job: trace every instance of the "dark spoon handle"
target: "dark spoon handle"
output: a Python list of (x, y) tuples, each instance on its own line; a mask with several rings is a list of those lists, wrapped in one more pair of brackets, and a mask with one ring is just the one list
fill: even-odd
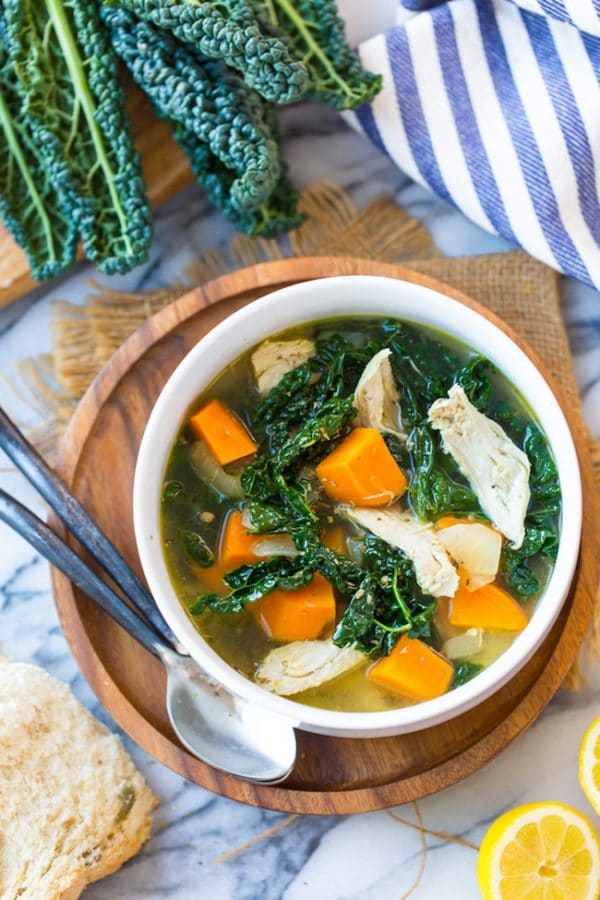
[(162, 638), (142, 619), (101, 579), (45, 523), (29, 510), (5, 492), (0, 489), (0, 518), (19, 534), (37, 551), (64, 574), (144, 647), (160, 659), (160, 648), (165, 646)]
[(161, 635), (171, 644), (177, 645), (177, 640), (157, 608), (151, 595), (113, 545), (103, 533), (78, 501), (50, 468), (0, 407), (0, 447), (37, 490), (72, 533)]

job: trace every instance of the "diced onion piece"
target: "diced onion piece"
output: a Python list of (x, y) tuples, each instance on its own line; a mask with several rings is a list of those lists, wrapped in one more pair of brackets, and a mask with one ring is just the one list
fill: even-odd
[(473, 591), (489, 583), (493, 582), (498, 571), (502, 546), (502, 539), (499, 533), (493, 529), (480, 523), (466, 523), (452, 526), (438, 531), (438, 537), (446, 550), (466, 576), (465, 585), (469, 591)]
[(189, 457), (193, 469), (205, 484), (221, 495), (233, 499), (241, 499), (244, 495), (240, 477), (229, 474), (217, 463), (213, 455), (203, 441), (197, 441), (192, 444)]
[(291, 537), (286, 534), (272, 535), (258, 536), (253, 546), (254, 553), (257, 557), (266, 558), (275, 556), (292, 557), (297, 557), (299, 553)]
[(483, 632), (481, 629), (471, 628), (461, 634), (448, 639), (442, 649), (442, 653), (448, 658), (454, 660), (466, 659), (480, 652), (483, 645)]

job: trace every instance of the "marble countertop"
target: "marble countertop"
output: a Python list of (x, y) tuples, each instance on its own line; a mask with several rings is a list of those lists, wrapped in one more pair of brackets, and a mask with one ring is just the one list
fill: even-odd
[[(88, 900), (115, 900), (119, 898), (251, 900), (363, 900), (407, 897), (423, 865), (422, 879), (411, 897), (468, 900), (478, 897), (475, 872), (476, 846), (490, 821), (507, 808), (523, 802), (546, 799), (561, 800), (580, 808), (598, 824), (577, 783), (578, 744), (588, 722), (600, 712), (600, 675), (590, 672), (590, 686), (576, 695), (560, 692), (534, 726), (497, 759), (469, 779), (418, 804), (387, 811), (349, 816), (293, 816), (247, 807), (214, 795), (174, 775), (124, 737), (125, 743), (161, 801), (151, 839), (144, 850), (118, 873), (86, 890)], [(384, 190), (427, 225), (440, 249), (451, 255), (501, 251), (508, 245), (482, 232), (456, 211), (412, 183), (364, 139), (351, 131), (334, 112), (314, 106), (288, 110), (283, 118), (286, 152), (295, 182), (301, 187), (326, 177), (345, 187), (359, 206)], [(41, 666), (70, 685), (78, 698), (112, 729), (117, 729), (79, 674), (59, 628), (50, 590), (48, 565), (15, 535), (0, 526), (0, 652)], [(130, 289), (160, 288), (179, 278), (188, 264), (215, 244), (225, 245), (232, 231), (210, 207), (198, 188), (190, 188), (161, 210), (156, 219), (156, 236), (149, 264), (111, 283)], [(81, 303), (92, 269), (82, 265), (70, 278), (18, 303), (0, 315), (0, 401), (19, 422), (35, 424), (35, 410), (8, 388), (5, 378), (14, 380), (17, 361), (50, 350), (51, 300), (61, 298)], [(561, 288), (588, 424), (600, 436), (600, 297), (593, 291), (566, 279)], [(39, 503), (21, 477), (0, 457), (0, 485), (39, 510)], [(425, 864), (421, 836), (413, 826), (420, 814), (427, 830)]]

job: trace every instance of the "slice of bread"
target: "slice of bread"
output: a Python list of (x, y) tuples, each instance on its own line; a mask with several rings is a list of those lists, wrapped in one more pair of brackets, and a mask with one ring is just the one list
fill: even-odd
[(0, 658), (0, 900), (75, 900), (88, 884), (115, 871), (140, 849), (150, 833), (151, 811), (158, 803), (119, 741), (76, 700), (66, 685), (56, 681), (40, 668)]

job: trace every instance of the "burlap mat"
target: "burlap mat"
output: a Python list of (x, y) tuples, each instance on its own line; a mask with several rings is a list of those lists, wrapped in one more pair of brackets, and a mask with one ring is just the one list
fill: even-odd
[[(53, 309), (53, 355), (23, 362), (22, 373), (43, 414), (45, 425), (34, 433), (34, 441), (50, 459), (79, 399), (103, 364), (131, 333), (151, 315), (196, 284), (237, 268), (270, 259), (307, 255), (346, 255), (402, 263), (447, 283), (478, 300), (503, 318), (536, 350), (564, 392), (574, 413), (581, 418), (581, 407), (572, 358), (560, 309), (557, 273), (521, 252), (454, 258), (441, 258), (426, 230), (386, 196), (377, 199), (361, 212), (338, 186), (322, 183), (305, 190), (300, 204), (307, 217), (305, 223), (287, 238), (277, 240), (251, 239), (242, 234), (235, 237), (225, 253), (212, 251), (187, 269), (185, 282), (164, 290), (141, 294), (117, 292), (93, 283), (83, 306), (57, 301)], [(597, 441), (591, 442), (600, 483), (600, 455)], [(571, 686), (578, 684), (578, 678), (571, 679)]]

